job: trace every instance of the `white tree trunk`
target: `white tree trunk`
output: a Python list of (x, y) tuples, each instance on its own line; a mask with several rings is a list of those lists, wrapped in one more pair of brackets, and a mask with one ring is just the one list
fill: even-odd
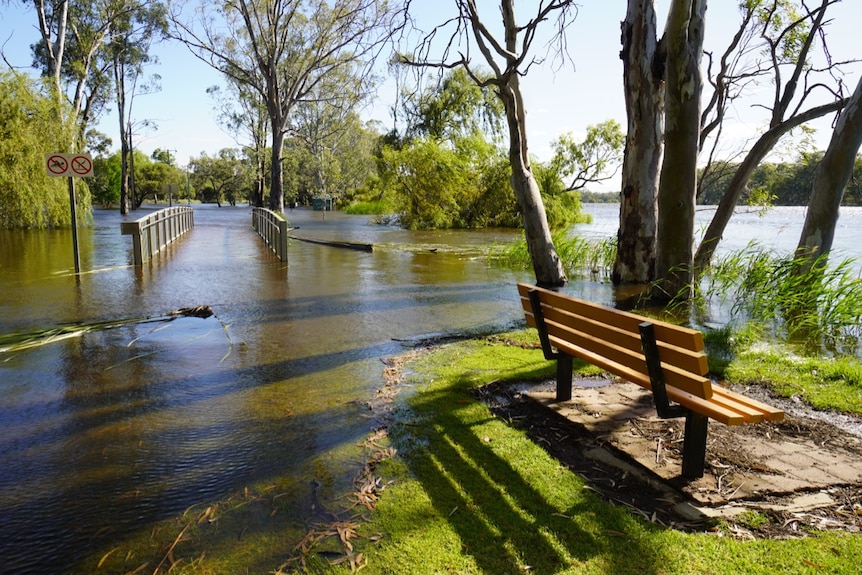
[(612, 276), (613, 283), (648, 283), (654, 279), (658, 178), (663, 148), (664, 70), (658, 44), (654, 0), (629, 0), (626, 19), (622, 24), (622, 58), (624, 71), (624, 89), (628, 122), (621, 183), (620, 216), (617, 253)]
[(703, 46), (706, 0), (674, 0), (670, 7), (665, 40), (667, 44), (665, 140), (665, 151), (661, 174), (658, 199), (658, 223), (656, 241), (656, 277), (658, 281), (653, 296), (657, 299), (666, 301), (678, 297), (686, 298), (690, 296), (692, 276), (695, 207), (696, 203), (697, 164), (700, 128), (700, 102), (702, 90), (700, 67)]
[(847, 185), (852, 175), (856, 157), (862, 142), (862, 77), (854, 92), (839, 118), (829, 145), (822, 160), (816, 169), (808, 209), (797, 249), (797, 256), (807, 258), (807, 269), (814, 265), (825, 265), (825, 259), (830, 252), (839, 215), (840, 205)]

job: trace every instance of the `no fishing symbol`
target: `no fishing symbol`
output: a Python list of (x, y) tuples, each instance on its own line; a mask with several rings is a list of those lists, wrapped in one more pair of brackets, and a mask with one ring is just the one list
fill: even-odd
[(55, 153), (46, 155), (46, 168), (48, 176), (54, 176), (58, 177), (69, 176), (88, 177), (93, 175), (93, 163), (91, 157), (87, 154), (72, 154)]

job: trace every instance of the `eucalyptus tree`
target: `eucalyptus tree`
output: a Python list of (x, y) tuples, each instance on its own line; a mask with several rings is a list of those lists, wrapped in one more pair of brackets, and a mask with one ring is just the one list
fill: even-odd
[[(788, 0), (750, 0), (740, 5), (741, 25), (709, 76), (714, 93), (703, 111), (701, 145), (706, 145), (708, 137), (712, 137), (713, 143), (705, 170), (709, 173), (714, 152), (721, 142), (720, 135), (728, 110), (742, 92), (767, 81), (771, 84), (770, 100), (757, 104), (768, 111), (766, 130), (758, 136), (737, 166), (697, 251), (694, 263), (695, 270), (702, 270), (708, 265), (738, 202), (742, 196), (753, 173), (784, 136), (813, 120), (841, 110), (848, 102), (840, 70), (846, 62), (836, 61), (830, 53), (827, 44), (827, 10), (841, 0), (819, 0), (818, 6), (809, 8), (807, 3)], [(821, 57), (815, 61), (815, 52), (819, 50)], [(747, 58), (751, 53), (759, 56), (753, 59)]]
[(251, 202), (257, 207), (264, 207), (267, 173), (267, 146), (270, 131), (265, 103), (260, 94), (246, 85), (240, 84), (231, 77), (227, 77), (227, 89), (223, 90), (218, 86), (213, 86), (207, 89), (207, 93), (216, 101), (217, 120), (233, 138), (236, 143), (241, 146), (247, 157), (254, 165), (254, 185)]
[(372, 152), (364, 135), (366, 131), (355, 108), (359, 103), (354, 95), (361, 93), (363, 80), (356, 70), (345, 68), (338, 73), (333, 73), (322, 79), (311, 93), (309, 98), (296, 104), (291, 124), (290, 135), (304, 145), (310, 156), (310, 165), (306, 167), (312, 175), (311, 189), (315, 195), (336, 195), (345, 191), (345, 186), (357, 187), (357, 178), (363, 181), (373, 173), (374, 166)]
[[(38, 6), (41, 41), (33, 46), (34, 54), (34, 64), (41, 67), (44, 75), (51, 77), (57, 95), (66, 94), (70, 103), (69, 112), (72, 119), (80, 128), (79, 139), (86, 133), (90, 124), (97, 121), (106, 108), (110, 95), (110, 78), (107, 64), (103, 56), (102, 49), (112, 22), (112, 16), (102, 4), (85, 2), (79, 3), (69, 3), (65, 22), (71, 24), (64, 39), (63, 17), (53, 17), (57, 10), (63, 12), (64, 8), (56, 3), (49, 8), (43, 1)], [(83, 148), (83, 142), (73, 142), (77, 148)]]
[(693, 246), (696, 198), (698, 145), (700, 134), (700, 125), (702, 82), (700, 67), (705, 29), (706, 0), (673, 0), (669, 10), (665, 40), (666, 44), (664, 157), (661, 168), (657, 202), (658, 214), (656, 234), (656, 282), (652, 295), (657, 299), (664, 300), (687, 295), (691, 285), (694, 250)]
[(136, 94), (158, 90), (159, 76), (153, 75), (149, 81), (142, 81), (145, 66), (154, 61), (150, 53), (151, 46), (165, 37), (167, 33), (166, 7), (157, 0), (112, 0), (117, 3), (115, 8), (121, 15), (114, 20), (106, 46), (106, 51), (112, 67), (120, 137), (122, 174), (120, 197), (120, 213), (127, 214), (130, 207), (137, 208), (143, 203), (144, 195), (136, 195), (134, 189), (133, 144), (132, 140), (133, 132), (132, 107)]
[(272, 142), (271, 165), (270, 208), (283, 212), (284, 197), (282, 155), (285, 138), (291, 128), (291, 120), (297, 104), (319, 97), (318, 88), (327, 77), (339, 74), (346, 70), (361, 70), (359, 89), (356, 94), (329, 94), (330, 99), (345, 95), (354, 98), (368, 96), (372, 83), (371, 64), (390, 32), (397, 13), (383, 0), (345, 0), (334, 3), (323, 0), (235, 0), (214, 5), (203, 0), (194, 16), (184, 17), (185, 3), (176, 3), (172, 16), (176, 37), (185, 43), (195, 55), (239, 84), (257, 92), (265, 103), (269, 119)]
[(658, 38), (654, 0), (628, 0), (625, 19), (622, 23), (622, 40), (623, 86), (626, 106), (627, 126), (621, 177), (620, 212), (616, 254), (612, 275), (613, 283), (648, 283), (654, 279), (659, 171), (663, 152), (664, 112), (664, 45)]
[(672, 0), (663, 37), (657, 39), (654, 0), (630, 0), (622, 27), (624, 86), (627, 100), (628, 128), (623, 165), (618, 252), (613, 271), (613, 281), (647, 282), (655, 280), (652, 296), (663, 301), (686, 293), (691, 279), (697, 175), (697, 158), (700, 124), (702, 81), (700, 66), (705, 28), (706, 0)]
[[(479, 85), (493, 88), (504, 106), (508, 136), (508, 155), (512, 171), (511, 182), (524, 223), (526, 241), (538, 284), (552, 287), (565, 285), (567, 279), (552, 239), (543, 201), (530, 161), (526, 131), (526, 108), (520, 84), (522, 78), (541, 59), (530, 53), (540, 30), (554, 26), (550, 48), (564, 56), (565, 31), (577, 12), (577, 4), (570, 0), (542, 0), (532, 7), (531, 17), (519, 25), (513, 0), (501, 0), (499, 6), (501, 21), (494, 25), (484, 12), (480, 13), (476, 0), (454, 0), (456, 13), (430, 31), (411, 54), (403, 54), (400, 59), (403, 63), (424, 68), (450, 69), (461, 67)], [(472, 58), (475, 46), (481, 56), (481, 65), (489, 67), (492, 73), (487, 77), (481, 74)]]
[(191, 165), (194, 187), (198, 190), (202, 200), (220, 204), (223, 199), (234, 206), (240, 198), (245, 198), (252, 190), (253, 173), (248, 164), (237, 149), (229, 148), (223, 148), (214, 157), (204, 154), (200, 157), (192, 160)]
[[(699, 137), (676, 151), (667, 149), (667, 132), (672, 130), (668, 98), (673, 87), (668, 81), (669, 59), (674, 48), (669, 42), (671, 18), (661, 38), (656, 33), (654, 0), (629, 0), (626, 19), (623, 24), (623, 66), (628, 118), (628, 128), (623, 168), (618, 248), (613, 275), (614, 282), (650, 282), (676, 269), (691, 277), (707, 265), (756, 167), (762, 162), (784, 136), (814, 119), (840, 110), (846, 103), (840, 71), (844, 63), (832, 59), (825, 43), (828, 8), (840, 0), (819, 0), (816, 7), (794, 0), (749, 0), (739, 4), (741, 17), (739, 27), (718, 59), (709, 52), (703, 75), (708, 97), (702, 101)], [(679, 179), (682, 173), (662, 165), (696, 149), (707, 166), (696, 180), (698, 192), (712, 180), (727, 181), (727, 189), (694, 257), (689, 259), (684, 250), (677, 255), (656, 243), (661, 231), (661, 198), (672, 211), (676, 205), (691, 206), (688, 191), (692, 175), (686, 171), (687, 183), (668, 181), (663, 189), (672, 195), (667, 196), (659, 189), (665, 175)], [(747, 150), (742, 161), (733, 164), (718, 158), (726, 119), (744, 90), (747, 95), (768, 81), (772, 86), (767, 100), (756, 101), (754, 107), (768, 110), (767, 128)], [(680, 214), (669, 213), (664, 227), (666, 241), (683, 250), (682, 242), (692, 243), (687, 226), (679, 229)], [(682, 285), (666, 286), (668, 296)], [(815, 63), (813, 55), (818, 48), (823, 54)], [(673, 197), (685, 188), (685, 197)]]
[(797, 258), (802, 258), (802, 264), (797, 271), (802, 273), (816, 266), (825, 266), (833, 241), (841, 204), (845, 189), (853, 174), (858, 152), (862, 143), (862, 77), (839, 117), (829, 145), (815, 171), (807, 213), (796, 252)]
[(70, 2), (66, 0), (32, 0), (32, 4), (37, 17), (40, 40), (33, 44), (33, 65), (42, 70), (42, 75), (50, 79), (53, 92), (58, 100), (66, 100), (69, 105), (64, 107), (65, 112), (79, 127), (78, 137), (64, 145), (78, 149), (84, 149), (84, 137), (90, 125), (96, 121), (106, 109), (111, 99), (111, 59), (106, 55), (105, 47), (117, 22), (127, 18), (130, 11), (137, 10), (138, 3), (129, 1), (107, 0), (91, 0), (84, 2)]

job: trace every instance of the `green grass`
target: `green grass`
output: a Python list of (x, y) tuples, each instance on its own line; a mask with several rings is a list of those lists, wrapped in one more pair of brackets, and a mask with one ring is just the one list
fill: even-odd
[(355, 202), (343, 209), (344, 213), (355, 215), (378, 215), (391, 213), (391, 210), (384, 201), (361, 201), (359, 202)]
[(862, 416), (862, 361), (854, 358), (824, 358), (797, 356), (785, 349), (778, 347), (764, 350), (743, 352), (727, 368), (724, 374), (729, 380), (742, 385), (769, 382), (772, 389), (780, 395), (787, 397), (797, 397), (817, 409), (837, 411)]
[[(472, 340), (449, 344), (434, 350), (410, 366), (417, 389), (392, 426), (392, 438), (401, 456), (381, 469), (394, 481), (361, 532), (377, 541), (360, 543), (367, 563), (363, 571), (369, 573), (856, 573), (862, 557), (862, 538), (858, 535), (818, 533), (794, 540), (737, 540), (719, 526), (715, 532), (685, 533), (654, 525), (622, 508), (600, 501), (579, 476), (571, 473), (518, 430), (496, 417), (469, 393), (471, 388), (502, 379), (520, 379), (550, 375), (552, 367), (539, 350), (506, 344), (507, 339), (531, 338), (535, 333), (525, 332), (494, 340)], [(746, 520), (757, 523), (763, 518), (751, 516)]]

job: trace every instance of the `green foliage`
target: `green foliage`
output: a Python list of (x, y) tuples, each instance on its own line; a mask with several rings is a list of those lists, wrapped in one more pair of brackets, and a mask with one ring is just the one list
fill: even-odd
[[(58, 122), (59, 113), (53, 100), (43, 95), (38, 84), (22, 74), (8, 71), (0, 73), (0, 228), (40, 228), (66, 226), (71, 224), (67, 178), (48, 177), (45, 167), (46, 154), (68, 150), (57, 148), (57, 142), (70, 142), (75, 128)], [(83, 222), (89, 212), (91, 203), (88, 187), (80, 178), (76, 180), (76, 197), (79, 217)]]
[(355, 215), (380, 215), (388, 213), (388, 209), (386, 205), (383, 201), (360, 201), (351, 204), (344, 209), (344, 213)]
[[(216, 203), (226, 201), (232, 205), (249, 197), (253, 189), (254, 175), (253, 167), (241, 155), (237, 149), (226, 148), (219, 151), (216, 156), (211, 157), (204, 153), (201, 157), (193, 160), (190, 167), (191, 173), (190, 178), (194, 189), (199, 191), (201, 201)], [(177, 169), (176, 174), (181, 177), (183, 173)]]
[(847, 259), (825, 268), (815, 265), (809, 273), (800, 274), (799, 269), (808, 262), (803, 258), (794, 259), (780, 256), (751, 244), (746, 250), (718, 258), (707, 273), (702, 286), (704, 297), (730, 304), (731, 315), (739, 321), (758, 323), (790, 341), (803, 342), (837, 352), (856, 353), (862, 340), (862, 285), (856, 260)]
[(477, 85), (464, 69), (459, 67), (451, 71), (441, 79), (439, 83), (421, 92), (403, 92), (401, 107), (408, 120), (406, 132), (408, 140), (417, 137), (428, 137), (438, 140), (449, 140), (468, 137), (478, 133), (487, 133), (496, 138), (502, 131), (504, 112), (501, 101), (487, 88), (482, 88)]
[(186, 178), (184, 173), (174, 166), (162, 161), (150, 161), (144, 154), (136, 151), (134, 163), (135, 175), (135, 190), (138, 198), (161, 198), (165, 199), (168, 194), (165, 190), (165, 186), (172, 184), (175, 186), (174, 201), (186, 193)]
[(759, 21), (764, 34), (770, 41), (778, 47), (776, 54), (780, 58), (777, 64), (797, 61), (811, 29), (810, 22), (803, 19), (797, 8), (797, 3), (790, 0), (748, 0), (744, 5), (746, 9), (753, 12)]
[[(379, 167), (381, 172), (380, 185), (386, 196), (394, 197), (392, 203), (400, 216), (402, 225), (410, 229), (522, 227), (522, 220), (511, 185), (511, 168), (508, 160), (477, 133), (471, 137), (455, 140), (454, 147), (429, 138), (415, 139), (398, 148), (384, 147)], [(555, 171), (537, 162), (532, 166), (541, 190), (549, 223), (552, 229), (566, 229), (589, 218), (581, 211), (578, 193), (566, 192)]]
[(582, 203), (619, 203), (620, 199), (620, 195), (619, 192), (595, 192), (587, 190), (579, 190), (581, 204)]
[(408, 229), (467, 228), (463, 210), (478, 194), (477, 179), (469, 161), (454, 150), (432, 139), (422, 139), (414, 141), (400, 151), (384, 150), (384, 159), (389, 169), (387, 180), (391, 182), (391, 188), (397, 196), (402, 225)]
[(499, 156), (483, 167), (479, 183), (479, 195), (472, 204), (471, 215), (472, 227), (486, 227), (517, 228), (522, 226), (522, 220), (510, 182), (511, 174), (511, 167), (508, 159)]
[(94, 164), (94, 176), (88, 180), (93, 198), (93, 202), (104, 207), (109, 207), (118, 204), (120, 197), (121, 170), (120, 155), (118, 152), (108, 157), (95, 157), (93, 162)]
[[(748, 191), (743, 193), (741, 201), (751, 206), (786, 205), (802, 206), (807, 205), (816, 167), (822, 158), (822, 152), (803, 152), (795, 162), (771, 163), (763, 163), (756, 168), (749, 182)], [(700, 171), (699, 182), (698, 203), (708, 205), (717, 205), (725, 191), (738, 164), (727, 162), (716, 162), (707, 175)], [(852, 177), (845, 191), (842, 204), (851, 206), (862, 205), (862, 157), (858, 157), (855, 163)]]
[(613, 177), (622, 164), (622, 156), (625, 143), (625, 136), (619, 123), (614, 120), (609, 120), (597, 125), (588, 126), (586, 136), (582, 142), (576, 142), (571, 133), (561, 136), (551, 144), (555, 153), (550, 166), (557, 171), (561, 180), (568, 182), (566, 190), (579, 190), (592, 183), (598, 183)]

